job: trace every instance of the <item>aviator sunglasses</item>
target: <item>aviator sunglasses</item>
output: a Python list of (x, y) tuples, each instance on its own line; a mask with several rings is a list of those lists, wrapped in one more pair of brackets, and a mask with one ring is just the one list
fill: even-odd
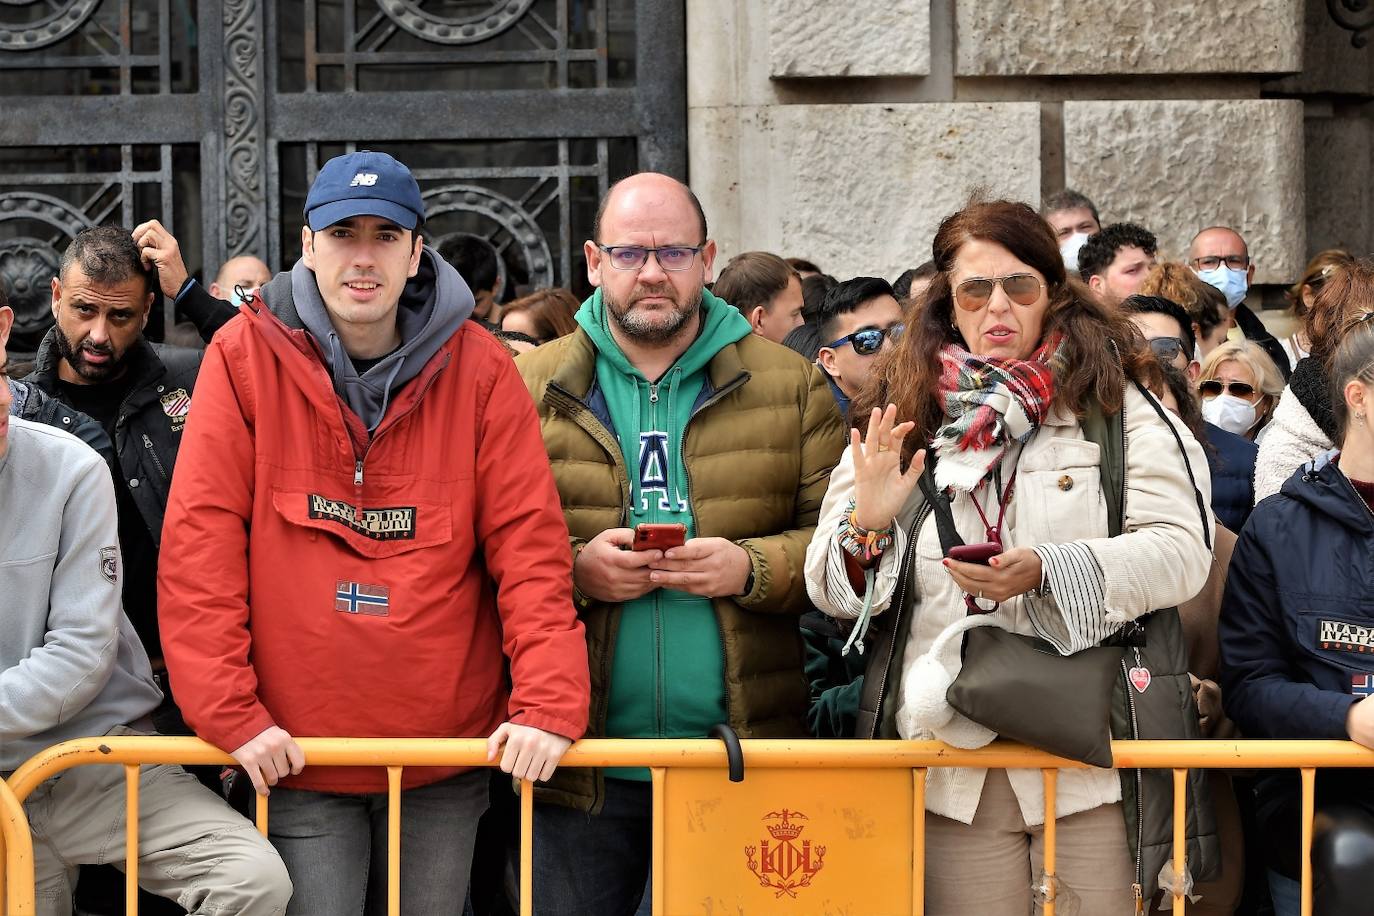
[(884, 338), (889, 337), (895, 343), (900, 337), (905, 327), (905, 323), (897, 323), (887, 328), (865, 327), (826, 345), (827, 349), (834, 349), (842, 346), (847, 342), (851, 343), (855, 352), (859, 355), (865, 356), (875, 354), (881, 349)]
[(1228, 384), (1216, 379), (1210, 379), (1200, 382), (1197, 387), (1200, 393), (1205, 397), (1212, 398), (1221, 395), (1224, 390), (1234, 396), (1248, 399), (1254, 395), (1255, 388), (1248, 383), (1232, 381)]
[(1025, 307), (1033, 305), (1041, 294), (1042, 282), (1032, 274), (1019, 273), (1001, 277), (979, 278), (970, 278), (958, 284), (954, 291), (955, 302), (962, 309), (968, 311), (977, 311), (987, 306), (992, 296), (994, 288), (1000, 285), (1007, 296), (1012, 302)]

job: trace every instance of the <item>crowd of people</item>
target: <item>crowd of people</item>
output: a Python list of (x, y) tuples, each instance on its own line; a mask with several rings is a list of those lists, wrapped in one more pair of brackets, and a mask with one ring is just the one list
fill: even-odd
[[(723, 723), (745, 738), (935, 739), (973, 749), (1001, 736), (1097, 765), (1059, 775), (1055, 876), (1044, 875), (1044, 789), (1038, 770), (932, 768), (926, 800), (926, 912), (1025, 915), (1051, 890), (1091, 914), (1155, 912), (1175, 886), (1170, 774), (1110, 768), (1110, 738), (1340, 738), (1374, 746), (1374, 357), (1374, 261), (1322, 251), (1288, 292), (1296, 331), (1279, 341), (1247, 303), (1255, 268), (1240, 227), (1200, 226), (1183, 261), (1162, 260), (1155, 234), (1134, 223), (1104, 224), (1092, 200), (1065, 190), (1040, 206), (977, 197), (940, 224), (927, 260), (897, 277), (832, 278), (811, 261), (751, 250), (720, 264), (701, 203), (688, 187), (663, 174), (633, 174), (606, 192), (583, 250), (591, 297), (545, 288), (505, 302), (505, 264), (483, 239), (459, 235), (428, 245), (423, 197), (409, 169), (385, 153), (358, 151), (326, 162), (306, 197), (299, 261), (275, 277), (258, 258), (233, 258), (207, 286), (187, 274), (176, 239), (158, 222), (83, 230), (66, 249), (52, 284), (53, 326), (24, 370), (4, 353), (13, 315), (0, 299), (0, 567), (7, 600), (0, 636), (0, 777), (56, 742), (85, 735), (194, 734), (232, 756), (231, 770), (146, 766), (140, 775), (140, 880), (149, 913), (322, 914), (385, 911), (386, 774), (310, 763), (297, 736), (486, 737), (492, 769), (405, 768), (401, 905), (406, 914), (511, 912), (515, 833), (511, 778), (536, 780), (533, 905), (537, 914), (648, 914), (653, 799), (647, 770), (560, 768), (561, 755), (580, 737), (699, 738)], [(1300, 792), (1293, 772), (1191, 774), (1187, 831), (1191, 912), (1297, 914)], [(85, 767), (47, 782), (29, 798), (39, 913), (119, 913), (125, 789), (118, 768)], [(1359, 770), (1317, 778), (1316, 914), (1359, 912), (1374, 856), (1374, 797)], [(173, 300), (180, 321), (155, 345), (145, 333), (157, 291)], [(244, 816), (254, 793), (272, 797), (266, 838)]]

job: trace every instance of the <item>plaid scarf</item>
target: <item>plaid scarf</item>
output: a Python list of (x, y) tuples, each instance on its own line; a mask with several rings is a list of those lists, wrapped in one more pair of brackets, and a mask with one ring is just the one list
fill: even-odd
[(1063, 366), (1064, 352), (1062, 335), (1044, 342), (1027, 360), (979, 357), (951, 343), (940, 348), (941, 372), (939, 390), (949, 422), (937, 430), (931, 445), (938, 460), (934, 479), (938, 487), (972, 491), (998, 465), (1012, 440), (1024, 443), (1033, 435), (1047, 415), (1053, 394), (1053, 373)]

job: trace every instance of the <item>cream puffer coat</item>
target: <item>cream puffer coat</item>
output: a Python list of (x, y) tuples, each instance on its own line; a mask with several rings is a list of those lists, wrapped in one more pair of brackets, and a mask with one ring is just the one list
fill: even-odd
[[(1126, 501), (1122, 536), (1108, 538), (1108, 517), (1099, 477), (1099, 446), (1087, 440), (1073, 414), (1056, 408), (1018, 454), (1013, 449), (1003, 461), (1018, 468), (1014, 495), (1007, 509), (1002, 539), (1005, 549), (1077, 542), (1089, 548), (1104, 574), (1105, 602), (1100, 612), (1106, 623), (1125, 623), (1158, 608), (1175, 606), (1194, 596), (1205, 584), (1212, 557), (1203, 539), (1195, 495), (1173, 434), (1133, 385), (1125, 393)], [(900, 664), (896, 703), (909, 694), (907, 680), (916, 660), (926, 653), (945, 629), (966, 616), (965, 597), (941, 563), (943, 555), (933, 518), (928, 512), (916, 538), (909, 637)], [(837, 532), (853, 495), (853, 463), (848, 452), (833, 473), (814, 538), (807, 553), (806, 574), (810, 597), (821, 611), (838, 618), (858, 618), (864, 602), (845, 578)], [(967, 824), (973, 821), (987, 770), (964, 768), (932, 768), (928, 776), (927, 810)], [(1058, 778), (1057, 818), (1121, 800), (1120, 784), (1115, 770), (1063, 770)], [(875, 569), (874, 615), (887, 610), (897, 584), (899, 562), (924, 499), (917, 489), (897, 517), (896, 541)], [(1007, 771), (1027, 825), (1044, 823), (1043, 779), (1037, 769)], [(995, 615), (997, 625), (1017, 633), (1036, 634), (1029, 598), (1020, 596), (1002, 604)], [(951, 509), (960, 536), (968, 543), (985, 541), (983, 525), (968, 494), (958, 493)], [(1211, 489), (1204, 452), (1186, 428), (1169, 415), (1182, 440), (1205, 505), (1210, 505)], [(1043, 627), (1064, 629), (1051, 598), (1037, 600), (1035, 612)], [(929, 739), (937, 736), (924, 728), (908, 734), (903, 725), (912, 718), (897, 706), (898, 735), (906, 739)], [(977, 492), (990, 520), (996, 520), (997, 504), (984, 487)], [(960, 664), (956, 637), (952, 659), (944, 660), (956, 675)], [(951, 710), (955, 727), (978, 728)]]

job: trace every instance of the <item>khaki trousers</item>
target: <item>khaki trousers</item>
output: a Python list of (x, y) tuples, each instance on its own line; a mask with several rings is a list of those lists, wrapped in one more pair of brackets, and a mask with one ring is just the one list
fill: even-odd
[[(926, 819), (926, 911), (929, 916), (1027, 916), (1040, 911), (1032, 895), (1032, 881), (1038, 884), (1043, 870), (1043, 826), (1027, 827), (1004, 770), (989, 769), (973, 824), (969, 825), (928, 813)], [(1056, 909), (1058, 916), (1131, 916), (1135, 911), (1133, 888), (1134, 876), (1120, 803), (1116, 803), (1057, 819), (1056, 853), (1059, 894)]]
[[(140, 774), (139, 837), (139, 883), (145, 890), (175, 901), (190, 913), (216, 916), (281, 916), (293, 889), (280, 857), (254, 826), (178, 766), (144, 766)], [(23, 804), (34, 838), (35, 880), (38, 916), (70, 916), (78, 865), (111, 864), (123, 869), (125, 862), (125, 783), (123, 766), (91, 765), (74, 768), (41, 785)], [(121, 727), (110, 734), (141, 734)]]

